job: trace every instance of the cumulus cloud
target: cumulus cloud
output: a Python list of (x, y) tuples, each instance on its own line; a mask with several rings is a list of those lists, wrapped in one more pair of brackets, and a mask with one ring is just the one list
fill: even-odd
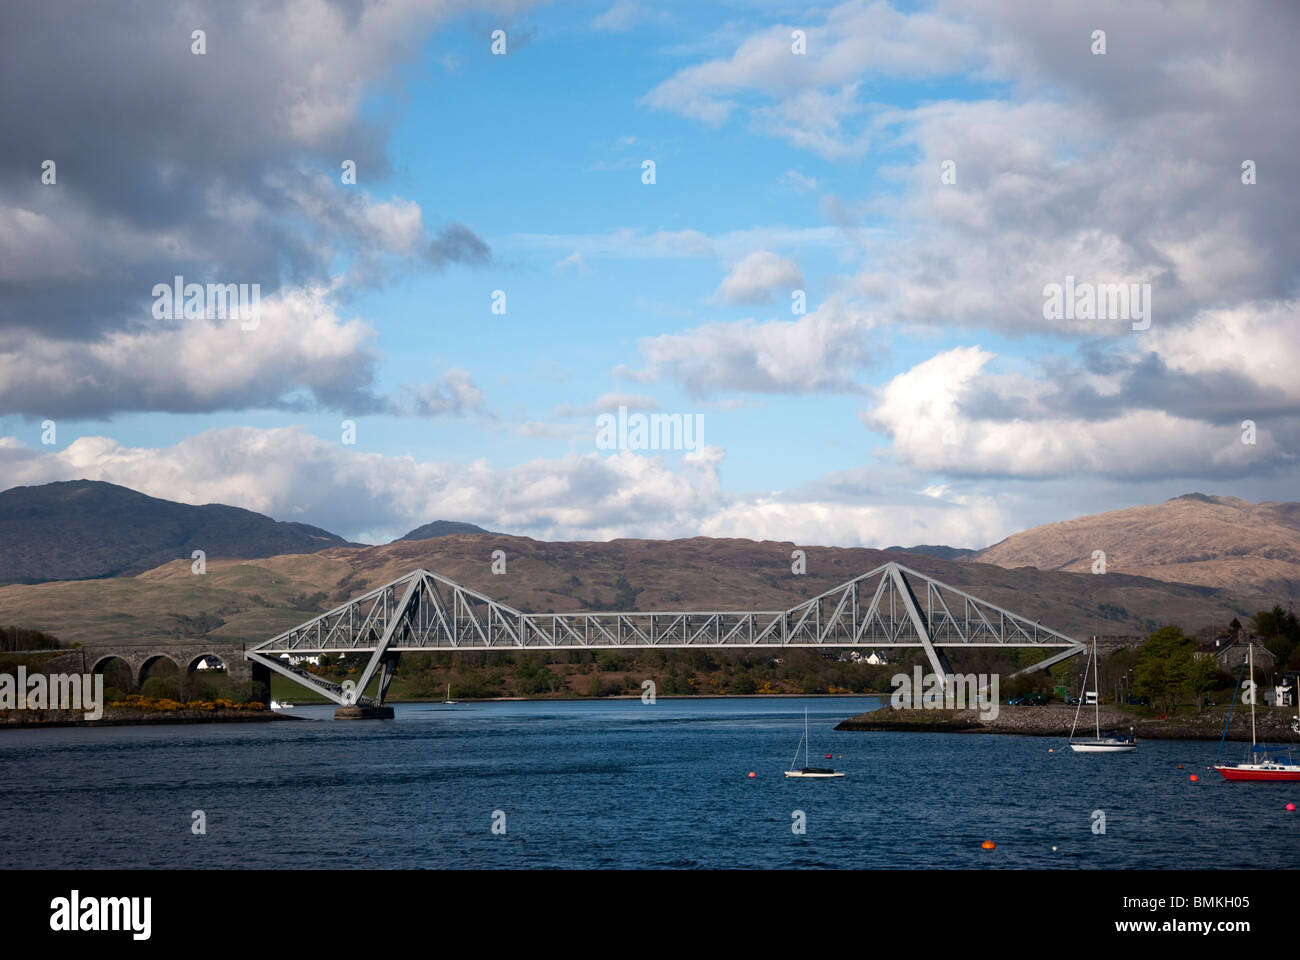
[[(364, 99), (401, 60), (414, 56), (433, 26), (452, 5), (441, 0), (356, 5), (317, 0), (190, 4), (183, 7), (77, 8), (78, 29), (69, 34), (64, 4), (19, 0), (0, 12), (0, 86), (12, 93), (0, 102), (0, 133), (8, 146), (0, 161), (0, 327), (35, 330), (46, 336), (92, 339), (106, 331), (130, 329), (146, 314), (152, 284), (181, 273), (201, 282), (258, 282), (270, 294), (285, 277), (293, 287), (326, 282), (333, 259), (342, 251), (356, 256), (359, 280), (379, 274), (375, 258), (391, 253), (436, 267), (451, 262), (481, 263), (488, 255), (484, 242), (465, 225), (445, 224), (430, 230), (418, 205), (402, 198), (376, 199), (363, 187), (341, 183), (341, 161), (355, 162), (358, 185), (379, 184), (388, 173), (385, 126), (362, 115)], [(45, 159), (57, 162), (57, 184), (42, 185), (38, 174)], [(206, 54), (191, 54), (191, 30), (206, 30)]]
[[(840, 4), (812, 22), (766, 26), (739, 40), (732, 54), (685, 67), (647, 93), (645, 103), (715, 125), (740, 110), (757, 130), (830, 158), (860, 153), (870, 142), (916, 155), (914, 160), (881, 170), (901, 183), (905, 192), (876, 200), (871, 213), (907, 224), (906, 233), (871, 248), (852, 288), (896, 321), (1055, 332), (1069, 336), (1117, 336), (1126, 330), (1113, 320), (1048, 321), (1042, 314), (1043, 287), (1071, 276), (1088, 283), (1150, 282), (1158, 324), (1183, 323), (1200, 310), (1244, 300), (1294, 296), (1300, 198), (1288, 185), (1300, 178), (1296, 117), (1287, 96), (1294, 65), (1288, 38), (1300, 27), (1300, 10), (1263, 1), (1235, 9), (1199, 6), (1195, 16), (1172, 15), (1160, 5), (1107, 0), (1086, 8), (952, 0), (921, 11), (901, 12), (882, 2)], [(896, 106), (863, 96), (873, 78), (905, 73), (912, 80), (958, 73), (1008, 86), (1001, 99), (948, 100)], [(1272, 174), (1251, 187), (1241, 184), (1241, 163), (1248, 159)], [(1111, 41), (1106, 56), (1091, 55), (1091, 32), (1104, 21)], [(792, 28), (807, 31), (807, 56), (790, 53)], [(940, 183), (944, 163), (953, 163), (956, 183)]]
[[(878, 393), (876, 404), (862, 416), (866, 424), (891, 436), (893, 457), (915, 470), (959, 476), (1051, 478), (1089, 474), (1112, 478), (1231, 477), (1252, 474), (1295, 463), (1297, 431), (1294, 418), (1278, 424), (1258, 423), (1255, 444), (1245, 444), (1238, 414), (1229, 421), (1200, 419), (1137, 402), (1115, 403), (1095, 416), (1060, 401), (1071, 392), (1056, 378), (986, 371), (995, 354), (977, 347), (965, 347), (942, 352), (894, 377)], [(1094, 377), (1095, 392), (1120, 397), (1126, 388), (1122, 376)]]
[(403, 388), (393, 406), (394, 411), (402, 414), (427, 417), (446, 414), (463, 415), (484, 411), (484, 393), (476, 386), (470, 373), (462, 368), (453, 368), (441, 377), (423, 384)]
[(0, 331), (0, 411), (29, 417), (106, 418), (121, 412), (156, 411), (199, 413), (257, 408), (294, 410), (328, 408), (352, 414), (387, 413), (403, 416), (463, 416), (484, 412), (485, 397), (467, 370), (456, 368), (428, 383), (402, 386), (392, 398), (373, 391), (374, 371), (379, 362), (374, 328), (361, 320), (340, 318), (333, 306), (330, 287), (282, 290), (261, 301), (255, 328), (246, 330), (243, 319), (184, 319), (146, 329), (110, 332), (88, 343)]
[(402, 532), (429, 519), (453, 517), (501, 529), (551, 538), (580, 537), (608, 538), (639, 530), (645, 535), (665, 535), (691, 528), (695, 517), (721, 496), (715, 460), (696, 457), (674, 473), (663, 460), (628, 453), (572, 455), (493, 469), (484, 462), (438, 462), (360, 452), (318, 438), (292, 427), (268, 430), (234, 427), (196, 435), (168, 448), (130, 448), (104, 437), (82, 437), (57, 454), (38, 453), (10, 438), (0, 442), (0, 471), (5, 487), (81, 477), (119, 483), (152, 495), (193, 503), (225, 502), (281, 518), (303, 520), (355, 535), (367, 531)]
[(555, 411), (555, 416), (563, 418), (578, 416), (590, 416), (602, 413), (615, 412), (622, 406), (632, 410), (653, 411), (661, 409), (660, 405), (654, 398), (644, 394), (609, 393), (601, 395), (593, 404), (577, 406), (562, 403)]
[(794, 320), (714, 322), (680, 333), (641, 339), (638, 349), (650, 366), (640, 371), (620, 367), (615, 374), (644, 382), (667, 377), (681, 383), (692, 396), (703, 397), (719, 391), (770, 392), (777, 393), (858, 392), (860, 370), (874, 359), (867, 335), (876, 325), (875, 319), (843, 301), (833, 300)]
[(784, 258), (769, 251), (757, 251), (747, 256), (733, 267), (716, 292), (714, 297), (728, 303), (751, 304), (768, 302), (774, 289), (788, 291), (804, 288), (804, 277), (798, 265), (792, 258)]
[(108, 332), (89, 343), (12, 332), (0, 334), (0, 412), (39, 417), (95, 418), (125, 411), (203, 412), (254, 407), (301, 407), (304, 392), (318, 404), (362, 413), (380, 409), (384, 402), (370, 391), (375, 362), (373, 328), (357, 319), (341, 319), (331, 307), (329, 287), (281, 291), (262, 300), (256, 329), (245, 330), (240, 318), (183, 320), (146, 329)]
[(84, 478), (123, 484), (151, 495), (196, 504), (218, 502), (244, 507), (281, 519), (309, 522), (362, 542), (384, 541), (431, 519), (460, 519), (500, 530), (547, 539), (670, 538), (702, 534), (858, 546), (921, 542), (988, 543), (1010, 532), (1008, 515), (993, 501), (962, 496), (913, 495), (902, 510), (880, 492), (868, 492), (842, 477), (803, 491), (739, 496), (725, 492), (718, 476), (724, 453), (713, 447), (682, 458), (674, 470), (665, 458), (624, 452), (539, 459), (497, 469), (482, 461), (465, 463), (366, 453), (318, 438), (293, 427), (266, 430), (235, 426), (187, 438), (169, 448), (128, 447), (106, 437), (81, 437), (57, 453), (40, 452), (11, 438), (0, 438), (0, 487)]
[[(955, 73), (968, 63), (977, 34), (969, 25), (928, 12), (904, 13), (883, 2), (847, 3), (832, 8), (821, 23), (799, 22), (765, 27), (744, 39), (729, 58), (720, 58), (683, 68), (648, 92), (641, 101), (652, 108), (673, 111), (714, 126), (722, 124), (737, 110), (746, 111), (759, 129), (830, 157), (862, 152), (866, 145), (863, 128), (846, 129), (844, 121), (859, 111), (856, 81), (865, 76), (933, 76)], [(806, 34), (806, 55), (792, 53), (792, 30), (801, 28)]]

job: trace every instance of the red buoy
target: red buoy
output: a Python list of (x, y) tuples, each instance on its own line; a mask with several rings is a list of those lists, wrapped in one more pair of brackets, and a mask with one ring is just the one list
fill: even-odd
[(1289, 812), (1293, 812), (1297, 809), (1294, 803), (1288, 803), (1285, 808)]
[(1183, 769), (1183, 765), (1179, 764), (1178, 766), (1177, 764), (1177, 769)]
[(1190, 782), (1197, 782), (1199, 777), (1195, 774), (1191, 774), (1189, 778)]
[(828, 753), (825, 756), (826, 759), (832, 759), (832, 754)]
[(996, 845), (993, 841), (989, 840), (985, 840), (981, 845), (983, 849), (987, 850), (991, 850), (995, 849)]
[(748, 773), (748, 778), (752, 779), (756, 778), (756, 773), (752, 771)]

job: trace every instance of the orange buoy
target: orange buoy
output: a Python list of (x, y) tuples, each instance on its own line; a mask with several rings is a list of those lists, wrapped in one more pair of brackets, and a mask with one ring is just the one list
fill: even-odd
[(1180, 765), (1177, 765), (1177, 769), (1183, 769), (1183, 765), (1182, 764), (1178, 764)]
[(1054, 753), (1054, 749), (1053, 748), (1049, 748), (1049, 753)]
[(756, 778), (756, 773), (752, 771), (748, 773), (748, 778), (752, 779)]
[(988, 850), (992, 850), (996, 848), (996, 844), (990, 840), (986, 840), (981, 845), (983, 849)]
[(1199, 777), (1195, 774), (1191, 774), (1189, 778), (1190, 782), (1197, 782)]

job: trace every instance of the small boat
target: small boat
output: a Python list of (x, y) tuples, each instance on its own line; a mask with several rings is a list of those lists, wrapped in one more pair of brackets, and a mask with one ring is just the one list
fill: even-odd
[(812, 767), (808, 765), (808, 716), (807, 707), (805, 707), (805, 731), (800, 745), (804, 747), (805, 757), (805, 766), (796, 770), (794, 766), (798, 756), (798, 745), (790, 769), (785, 772), (786, 778), (812, 778), (816, 779), (833, 778), (841, 778), (846, 775), (842, 772), (838, 772), (832, 769)]
[[(1079, 698), (1076, 714), (1068, 742), (1071, 750), (1077, 753), (1125, 753), (1137, 750), (1137, 738), (1131, 734), (1129, 738), (1120, 737), (1107, 730), (1107, 736), (1103, 737), (1099, 725), (1100, 696), (1095, 691), (1084, 691), (1084, 695)], [(1085, 701), (1090, 701), (1094, 708), (1094, 727), (1095, 737), (1091, 739), (1075, 739), (1074, 734), (1077, 727), (1080, 712)], [(1083, 682), (1085, 686), (1090, 671), (1096, 684), (1098, 674), (1097, 665), (1096, 639), (1094, 635), (1090, 663), (1086, 666)]]
[(1088, 740), (1070, 741), (1070, 747), (1074, 752), (1085, 753), (1107, 753), (1130, 752), (1136, 750), (1137, 745), (1133, 740), (1112, 736), (1103, 738), (1099, 735), (1096, 739)]
[[(1272, 748), (1260, 747), (1257, 742), (1255, 718), (1255, 696), (1251, 695), (1251, 715), (1252, 743), (1248, 762), (1238, 763), (1216, 763), (1213, 767), (1228, 781), (1255, 781), (1300, 782), (1300, 764), (1272, 759), (1268, 754), (1282, 752), (1290, 753), (1291, 748)], [(1253, 643), (1248, 643), (1248, 660), (1252, 686), (1254, 682), (1253, 661)], [(1231, 718), (1231, 709), (1225, 724), (1225, 733)]]
[(272, 710), (278, 710), (293, 709), (294, 705), (290, 703), (280, 702), (272, 699), (270, 706)]
[(443, 703), (450, 705), (455, 705), (460, 702), (452, 699), (450, 694), (451, 686), (449, 682), (448, 684), (446, 697)]

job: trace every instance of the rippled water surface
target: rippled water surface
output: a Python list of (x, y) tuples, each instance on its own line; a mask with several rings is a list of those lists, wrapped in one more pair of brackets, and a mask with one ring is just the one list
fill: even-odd
[[(1218, 743), (1147, 740), (1135, 755), (1075, 756), (1058, 740), (1007, 736), (834, 732), (838, 720), (879, 705), (875, 699), (782, 699), (549, 702), (396, 705), (396, 721), (334, 722), (329, 707), (297, 708), (298, 722), (192, 726), (78, 728), (0, 731), (0, 822), (2, 867), (734, 867), (1276, 867), (1277, 828), (1294, 829), (1300, 784), (1228, 784), (1211, 770)], [(787, 781), (782, 775), (802, 734), (804, 705), (809, 708), (814, 766), (831, 764), (849, 774), (840, 781)], [(207, 835), (190, 832), (195, 809), (206, 812)], [(1093, 833), (1093, 810), (1105, 812), (1105, 835)], [(806, 834), (792, 833), (793, 812), (805, 813)], [(494, 810), (505, 813), (505, 835), (492, 833)]]

